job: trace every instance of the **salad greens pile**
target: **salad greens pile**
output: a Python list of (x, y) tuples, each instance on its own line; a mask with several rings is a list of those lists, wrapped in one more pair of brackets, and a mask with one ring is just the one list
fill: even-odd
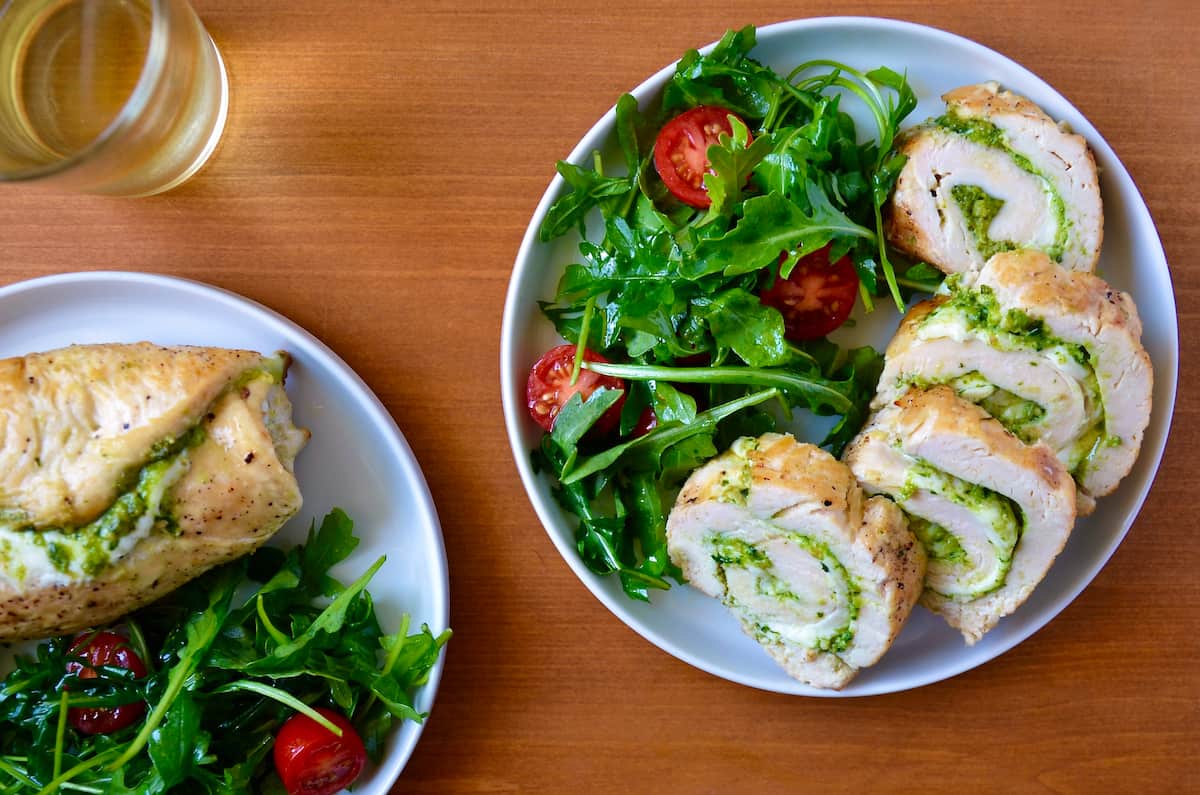
[[(285, 792), (269, 761), (276, 730), (297, 710), (329, 726), (312, 708), (329, 705), (348, 715), (376, 761), (395, 722), (426, 717), (414, 708), (409, 694), (426, 681), (451, 631), (434, 636), (427, 626), (410, 635), (407, 615), (394, 634), (384, 635), (366, 586), (385, 560), (381, 557), (358, 579), (346, 586), (329, 575), (330, 568), (350, 555), (358, 544), (350, 518), (337, 508), (309, 533), (307, 542), (286, 552), (270, 547), (213, 570), (123, 621), (131, 646), (151, 670), (148, 677), (137, 680), (124, 668), (101, 666), (93, 679), (66, 672), (75, 638), (65, 635), (39, 644), (34, 658), (18, 656), (15, 669), (0, 684), (0, 793), (163, 793), (173, 791), (221, 794)], [(148, 704), (147, 718), (112, 734), (82, 735), (67, 727), (68, 707), (105, 707), (140, 700)]]
[[(539, 305), (564, 339), (579, 346), (574, 367), (625, 380), (626, 389), (600, 387), (585, 399), (577, 393), (564, 405), (535, 455), (535, 464), (557, 476), (559, 501), (578, 518), (577, 548), (592, 572), (618, 575), (627, 596), (642, 600), (681, 576), (667, 556), (665, 515), (687, 474), (740, 436), (769, 432), (796, 407), (840, 418), (822, 443), (836, 455), (862, 426), (883, 364), (879, 353), (868, 347), (845, 350), (823, 338), (799, 343), (787, 338), (782, 313), (760, 301), (759, 292), (790, 273), (800, 258), (828, 246), (830, 263), (849, 255), (859, 278), (860, 297), (869, 312), (885, 293), (902, 312), (907, 291), (932, 291), (940, 274), (920, 262), (899, 272), (885, 244), (881, 210), (906, 159), (892, 149), (901, 123), (917, 104), (906, 78), (885, 66), (865, 73), (833, 61), (811, 60), (784, 77), (752, 58), (755, 29), (728, 31), (708, 55), (691, 51), (680, 60), (656, 110), (643, 112), (632, 95), (622, 96), (615, 105), (616, 136), (623, 159), (614, 170), (595, 152), (590, 167), (560, 161), (556, 168), (571, 189), (549, 209), (539, 234), (544, 242), (578, 229), (581, 261), (566, 265), (553, 300)], [(667, 120), (697, 105), (732, 110), (731, 132), (706, 150), (711, 169), (703, 179), (712, 205), (703, 210), (675, 201), (653, 166), (655, 135)], [(840, 106), (849, 99), (863, 102), (874, 123), (874, 139), (860, 144), (853, 119)], [(599, 439), (588, 429), (623, 397), (619, 441)], [(658, 424), (645, 435), (630, 436), (649, 407)], [(604, 226), (600, 241), (589, 240), (587, 224), (597, 209)], [(600, 353), (612, 363), (585, 360), (584, 349)]]

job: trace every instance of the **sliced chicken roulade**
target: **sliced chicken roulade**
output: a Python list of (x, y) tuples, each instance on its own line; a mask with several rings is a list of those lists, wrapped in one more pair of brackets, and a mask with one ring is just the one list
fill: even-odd
[(1084, 138), (1063, 129), (1030, 100), (988, 83), (961, 87), (944, 95), (947, 113), (906, 133), (897, 149), (909, 158), (898, 179), (890, 208), (887, 237), (896, 247), (949, 273), (977, 271), (997, 252), (1026, 248), (1039, 249), (1070, 270), (1094, 271), (1100, 251), (1103, 225), (1102, 208), (1095, 162)]
[(1132, 300), (1094, 275), (1067, 271), (1038, 251), (999, 253), (988, 262), (971, 288), (952, 280), (950, 292), (912, 308), (886, 352), (886, 363), (873, 409), (889, 404), (912, 385), (950, 384), (961, 396), (982, 406), (1024, 442), (1046, 442), (1077, 480), (1080, 513), (1091, 513), (1095, 498), (1112, 492), (1136, 460), (1151, 408), (1152, 372), (1149, 358), (1140, 342), (1141, 323)]
[(678, 497), (667, 524), (670, 555), (694, 587), (723, 601), (736, 615), (744, 627), (792, 677), (817, 687), (841, 689), (862, 668), (877, 662), (896, 637), (919, 596), (926, 558), (896, 505), (883, 498), (866, 498), (847, 467), (822, 450), (786, 435), (767, 434), (757, 439), (744, 438), (692, 474)]
[(892, 496), (910, 517), (910, 526), (929, 554), (922, 604), (940, 614), (972, 644), (1023, 603), (1043, 577), (1066, 542), (1075, 520), (1075, 490), (1073, 480), (1047, 446), (1024, 444), (979, 407), (958, 397), (949, 387), (939, 386), (926, 390), (912, 389), (876, 413), (846, 451), (846, 462), (867, 491)]

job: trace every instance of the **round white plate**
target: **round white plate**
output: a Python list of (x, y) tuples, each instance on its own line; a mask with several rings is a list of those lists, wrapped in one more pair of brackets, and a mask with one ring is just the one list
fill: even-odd
[[(427, 622), (436, 635), (448, 626), (448, 576), (442, 537), (436, 511), (418, 463), (392, 418), (366, 384), (331, 350), (305, 330), (275, 312), (235, 294), (195, 282), (148, 274), (123, 272), (93, 272), (49, 276), (0, 288), (0, 358), (81, 343), (152, 341), (161, 344), (185, 344), (250, 349), (266, 353), (286, 349), (294, 358), (286, 383), (297, 424), (311, 430), (312, 438), (296, 460), (296, 472), (304, 500), (303, 509), (270, 542), (284, 548), (304, 541), (311, 522), (340, 506), (352, 517), (360, 544), (355, 553), (332, 572), (344, 581), (355, 579), (382, 554), (389, 558), (369, 586), (385, 633), (394, 630), (404, 612), (411, 613), (414, 629)], [(386, 795), (409, 758), (423, 726), (407, 721), (391, 736), (384, 761), (365, 775), (354, 788), (357, 795)], [(430, 711), (442, 668), (440, 659), (427, 682), (414, 697), (417, 710)]]
[[(942, 113), (941, 94), (960, 85), (993, 80), (1032, 99), (1056, 119), (1065, 120), (1089, 141), (1099, 166), (1105, 210), (1105, 236), (1099, 274), (1137, 299), (1145, 326), (1143, 341), (1154, 364), (1156, 380), (1152, 417), (1137, 465), (1116, 493), (1102, 500), (1096, 514), (1078, 523), (1065, 550), (1028, 602), (972, 647), (942, 620), (918, 607), (892, 648), (877, 665), (864, 671), (840, 693), (814, 689), (788, 678), (717, 601), (680, 585), (644, 604), (625, 597), (615, 577), (599, 578), (584, 567), (574, 546), (574, 521), (552, 498), (550, 477), (533, 473), (528, 452), (536, 447), (541, 431), (527, 416), (523, 390), (529, 368), (543, 352), (560, 341), (535, 302), (552, 299), (564, 266), (578, 260), (578, 237), (568, 236), (544, 245), (536, 233), (551, 203), (568, 191), (561, 177), (554, 178), (532, 218), (515, 263), (505, 306), (501, 342), (501, 370), (505, 418), (516, 463), (535, 510), (562, 556), (594, 595), (632, 629), (678, 658), (726, 679), (767, 690), (806, 695), (867, 695), (899, 691), (944, 679), (989, 661), (1027, 638), (1065, 608), (1102, 568), (1129, 529), (1148, 492), (1164, 448), (1175, 397), (1178, 354), (1178, 331), (1170, 273), (1151, 217), (1127, 171), (1093, 126), (1064, 98), (1034, 74), (1004, 56), (962, 37), (914, 24), (871, 18), (825, 18), (788, 22), (761, 28), (753, 57), (784, 74), (804, 60), (830, 58), (864, 70), (884, 65), (906, 74), (920, 102), (905, 126)], [(899, 317), (884, 298), (870, 317), (856, 309), (857, 326), (834, 337), (841, 344), (871, 344), (882, 350), (895, 332)], [(593, 150), (601, 150), (607, 163), (623, 163), (614, 139), (614, 113), (610, 110), (584, 137), (567, 159), (576, 164), (590, 163)], [(654, 75), (632, 92), (647, 109), (674, 72), (673, 64)], [(794, 430), (800, 438), (819, 440), (824, 427), (799, 410)], [(844, 100), (841, 108), (855, 115), (860, 135), (872, 135), (873, 128), (857, 102)]]

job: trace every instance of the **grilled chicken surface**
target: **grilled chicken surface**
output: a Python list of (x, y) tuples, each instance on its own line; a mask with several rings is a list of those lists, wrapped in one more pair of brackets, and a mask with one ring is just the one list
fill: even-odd
[(767, 434), (757, 439), (744, 438), (692, 474), (678, 497), (667, 524), (670, 555), (694, 587), (722, 601), (737, 616), (743, 626), (792, 677), (820, 688), (842, 688), (863, 668), (877, 662), (898, 634), (920, 593), (926, 555), (905, 526), (904, 516), (891, 500), (865, 497), (846, 466), (813, 445), (798, 442), (789, 435)]
[(128, 345), (87, 345), (0, 361), (0, 603), (0, 640), (28, 638), (73, 631), (106, 622), (149, 602), (212, 567), (261, 546), (302, 504), (292, 465), (309, 434), (291, 424), (291, 405), (282, 387), (283, 363), (249, 351), (188, 347), (164, 347), (141, 343)]
[(889, 211), (887, 237), (898, 248), (949, 273), (978, 271), (994, 253), (1028, 247), (1044, 251), (1069, 270), (1094, 271), (1103, 238), (1103, 216), (1096, 166), (1085, 139), (1064, 129), (1029, 100), (990, 83), (961, 87), (944, 95), (947, 113), (906, 133), (897, 148), (909, 158), (898, 178)]
[(845, 460), (867, 493), (890, 495), (910, 517), (910, 526), (929, 554), (928, 568), (921, 602), (961, 631), (968, 643), (974, 643), (1026, 600), (1066, 543), (1075, 519), (1075, 487), (1069, 473), (1046, 445), (1025, 445), (979, 407), (958, 397), (948, 386), (937, 386), (926, 390), (911, 389), (876, 413), (846, 451)]

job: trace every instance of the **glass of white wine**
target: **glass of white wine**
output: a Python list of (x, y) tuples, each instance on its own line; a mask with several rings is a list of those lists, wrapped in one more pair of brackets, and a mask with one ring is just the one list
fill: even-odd
[(191, 177), (213, 153), (223, 129), (228, 105), (228, 78), (217, 48), (187, 0), (0, 0), (0, 181), (25, 181), (73, 191), (124, 196), (145, 196), (172, 189)]

